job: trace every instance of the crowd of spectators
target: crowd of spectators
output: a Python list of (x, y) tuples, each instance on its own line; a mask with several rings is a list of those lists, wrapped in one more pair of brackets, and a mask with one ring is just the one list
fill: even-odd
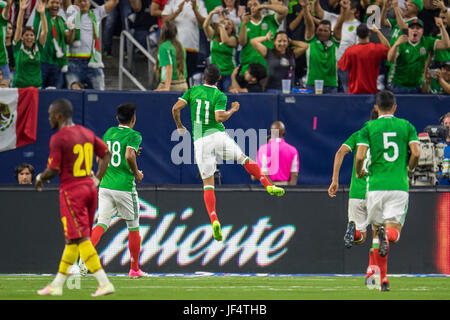
[[(222, 74), (220, 89), (226, 92), (282, 92), (282, 80), (290, 80), (291, 86), (314, 91), (317, 81), (323, 82), (323, 93), (374, 93), (387, 87), (395, 93), (420, 93), (449, 94), (450, 41), (449, 37), (450, 15), (448, 0), (210, 0), (114, 0), (98, 1), (99, 6), (93, 7), (89, 0), (6, 0), (0, 13), (0, 68), (2, 72), (1, 86), (52, 88), (78, 88), (105, 90), (105, 82), (103, 58), (111, 56), (113, 47), (112, 37), (119, 24), (122, 29), (128, 28), (141, 45), (149, 51), (147, 38), (153, 35), (156, 64), (154, 68), (159, 90), (181, 91), (194, 84), (193, 80), (207, 63), (217, 63)], [(103, 35), (99, 37), (103, 18)]]

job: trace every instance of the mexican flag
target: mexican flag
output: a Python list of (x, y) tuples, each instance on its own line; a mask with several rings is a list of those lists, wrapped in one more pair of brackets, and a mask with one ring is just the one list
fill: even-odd
[(39, 92), (37, 88), (31, 87), (27, 88), (0, 89), (0, 152), (13, 149), (32, 143), (36, 141), (37, 132), (38, 102)]

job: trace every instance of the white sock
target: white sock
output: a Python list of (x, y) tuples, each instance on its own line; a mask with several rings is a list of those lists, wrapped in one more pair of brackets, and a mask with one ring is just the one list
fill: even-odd
[(110, 283), (104, 270), (105, 269), (100, 269), (100, 270), (94, 273), (94, 275), (98, 282), (101, 287), (103, 287), (109, 284)]
[(50, 286), (54, 288), (56, 287), (60, 287), (62, 288), (64, 284), (67, 277), (68, 276), (61, 273), (57, 273), (57, 274), (55, 278), (52, 282)]

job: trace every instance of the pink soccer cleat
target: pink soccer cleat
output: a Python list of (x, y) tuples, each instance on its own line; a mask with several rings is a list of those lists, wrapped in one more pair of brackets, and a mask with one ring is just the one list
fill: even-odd
[(133, 278), (137, 278), (146, 277), (149, 275), (145, 272), (144, 272), (140, 269), (136, 271), (135, 271), (131, 269), (130, 269), (129, 273), (129, 277)]
[(46, 286), (46, 287), (42, 289), (37, 291), (38, 294), (44, 296), (42, 295), (60, 296), (61, 296), (63, 292), (61, 287), (54, 287), (54, 288), (49, 285)]

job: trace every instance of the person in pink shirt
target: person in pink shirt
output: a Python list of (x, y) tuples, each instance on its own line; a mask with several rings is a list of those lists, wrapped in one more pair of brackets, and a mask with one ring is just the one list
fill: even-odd
[(271, 134), (268, 143), (261, 146), (257, 153), (257, 162), (261, 169), (272, 182), (276, 185), (297, 185), (299, 167), (299, 157), (297, 149), (293, 146), (287, 143), (284, 138), (286, 132), (284, 124), (280, 121), (274, 121), (271, 126)]

